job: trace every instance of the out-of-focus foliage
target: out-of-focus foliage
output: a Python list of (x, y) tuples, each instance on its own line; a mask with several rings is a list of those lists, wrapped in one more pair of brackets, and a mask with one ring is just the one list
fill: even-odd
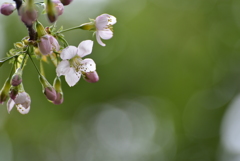
[[(0, 161), (57, 161), (61, 160), (76, 161), (149, 161), (210, 161), (215, 160), (230, 161), (240, 150), (237, 145), (231, 148), (231, 141), (238, 138), (227, 131), (229, 122), (238, 121), (233, 119), (227, 121), (231, 112), (225, 117), (225, 113), (232, 99), (239, 93), (240, 73), (240, 0), (123, 0), (79, 1), (75, 0), (72, 4), (66, 7), (63, 15), (59, 18), (58, 25), (67, 28), (89, 21), (84, 17), (94, 18), (103, 13), (108, 13), (116, 16), (118, 21), (114, 28), (114, 37), (110, 40), (104, 41), (107, 47), (101, 47), (90, 33), (80, 30), (67, 33), (66, 37), (71, 45), (78, 45), (81, 40), (90, 39), (95, 41), (93, 52), (94, 58), (100, 78), (99, 83), (91, 84), (81, 80), (77, 85), (71, 88), (63, 81), (64, 103), (58, 106), (49, 103), (41, 92), (41, 86), (37, 83), (38, 77), (33, 65), (29, 62), (26, 69), (23, 74), (24, 89), (31, 95), (32, 101), (31, 110), (28, 115), (20, 115), (15, 109), (8, 115), (5, 104), (0, 107)], [(1, 23), (0, 52), (1, 58), (12, 47), (13, 43), (18, 41), (27, 34), (27, 30), (15, 14), (7, 17), (0, 16)], [(11, 67), (5, 63), (0, 69), (0, 83), (3, 84)], [(53, 81), (56, 74), (50, 64), (46, 73), (47, 79)], [(223, 127), (220, 128), (224, 117)], [(44, 25), (50, 24), (45, 21)]]

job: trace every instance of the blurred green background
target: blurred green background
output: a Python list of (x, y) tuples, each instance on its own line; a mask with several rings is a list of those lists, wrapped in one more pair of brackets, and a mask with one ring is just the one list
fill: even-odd
[[(240, 0), (111, 0), (96, 0), (80, 1), (76, 0), (70, 5), (65, 7), (64, 14), (60, 16), (57, 25), (67, 28), (79, 25), (88, 21), (88, 18), (94, 18), (103, 13), (108, 13), (117, 17), (117, 22), (114, 26), (114, 38), (104, 41), (106, 47), (100, 46), (90, 32), (79, 30), (72, 31), (64, 34), (69, 43), (76, 46), (83, 40), (90, 39), (95, 41), (92, 54), (88, 56), (96, 61), (100, 82), (93, 84), (80, 80), (78, 84), (73, 87), (69, 87), (62, 76), (65, 103), (61, 105), (54, 105), (48, 102), (43, 94), (37, 74), (30, 60), (24, 70), (23, 81), (25, 89), (30, 95), (32, 100), (30, 114), (22, 115), (14, 108), (10, 114), (7, 113), (6, 104), (0, 106), (0, 161), (134, 161), (240, 161), (240, 105), (239, 101), (240, 67)], [(13, 43), (17, 42), (27, 35), (27, 31), (15, 12), (9, 16), (0, 16), (0, 56), (4, 57), (6, 52), (13, 47)], [(54, 79), (56, 74), (53, 65), (45, 63), (46, 77), (51, 83)], [(0, 69), (0, 84), (3, 84), (10, 70), (10, 64), (4, 64)], [(50, 25), (43, 14), (39, 19), (45, 26)]]

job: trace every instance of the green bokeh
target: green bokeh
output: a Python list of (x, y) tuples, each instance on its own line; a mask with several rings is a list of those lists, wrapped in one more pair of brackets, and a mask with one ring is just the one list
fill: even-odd
[[(82, 40), (91, 39), (95, 41), (93, 52), (89, 57), (95, 60), (100, 81), (94, 85), (81, 80), (75, 87), (69, 87), (62, 76), (64, 96), (64, 103), (60, 105), (54, 105), (48, 102), (42, 93), (37, 74), (32, 63), (29, 61), (24, 71), (23, 80), (25, 90), (30, 94), (32, 101), (30, 114), (26, 115), (20, 115), (15, 108), (8, 116), (5, 104), (1, 106), (0, 113), (3, 121), (0, 127), (0, 135), (4, 136), (5, 140), (0, 140), (0, 149), (6, 146), (10, 157), (6, 160), (22, 161), (63, 160), (77, 160), (68, 156), (62, 157), (63, 153), (58, 149), (60, 137), (66, 141), (66, 151), (76, 146), (69, 134), (73, 128), (72, 122), (77, 126), (76, 117), (84, 131), (90, 132), (94, 126), (92, 123), (106, 106), (110, 104), (127, 113), (128, 106), (133, 107), (132, 103), (121, 104), (121, 102), (142, 102), (150, 112), (155, 124), (155, 131), (151, 141), (155, 143), (156, 148), (143, 154), (137, 153), (122, 158), (114, 154), (104, 158), (104, 154), (90, 153), (94, 161), (108, 160), (115, 161), (125, 160), (174, 161), (206, 161), (219, 160), (221, 153), (220, 132), (222, 119), (230, 101), (239, 93), (240, 71), (240, 43), (239, 39), (240, 15), (240, 3), (236, 0), (164, 0), (118, 0), (114, 1), (108, 1), (83, 3), (80, 7), (76, 6), (81, 4), (74, 1), (72, 6), (66, 6), (65, 11), (70, 13), (59, 17), (58, 25), (67, 28), (81, 24), (103, 13), (108, 13), (117, 17), (117, 23), (114, 27), (114, 38), (104, 41), (107, 47), (101, 47), (90, 32), (77, 30), (65, 34), (69, 44), (76, 45)], [(19, 20), (17, 14), (1, 18), (5, 36), (5, 50), (0, 50), (1, 54), (7, 52), (14, 42), (18, 41), (27, 34), (25, 27)], [(54, 79), (55, 73), (54, 66), (50, 64), (45, 64), (46, 76), (51, 83)], [(0, 70), (1, 74), (0, 82), (2, 85), (9, 73), (10, 65), (4, 64)], [(170, 127), (173, 141), (162, 145)], [(141, 119), (144, 114), (139, 114), (137, 108), (129, 113), (136, 113), (137, 118)], [(85, 161), (91, 160), (80, 155), (76, 158)], [(92, 8), (84, 10), (88, 12), (82, 15), (85, 5)], [(45, 26), (50, 24), (41, 17)], [(89, 108), (90, 112), (84, 115), (84, 111)], [(130, 156), (138, 157), (138, 155), (143, 157), (137, 159)], [(74, 153), (72, 149), (68, 154)], [(79, 135), (75, 130), (74, 135)], [(53, 153), (57, 155), (51, 158)], [(145, 127), (151, 126), (146, 123)]]

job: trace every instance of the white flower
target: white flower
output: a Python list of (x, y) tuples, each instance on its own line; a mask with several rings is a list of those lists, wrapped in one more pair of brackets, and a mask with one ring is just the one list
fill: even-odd
[(111, 38), (112, 38), (113, 35), (112, 26), (113, 25), (117, 22), (115, 17), (111, 15), (107, 14), (103, 14), (99, 16), (98, 16), (95, 21), (96, 31), (96, 38), (99, 44), (103, 46), (107, 46), (102, 42), (101, 38), (105, 40), (107, 40)]
[(22, 114), (26, 114), (30, 111), (30, 107), (31, 101), (30, 96), (25, 92), (20, 92), (20, 94), (19, 92), (14, 100), (10, 98), (8, 101), (7, 106), (8, 113), (10, 113), (10, 112), (14, 106), (15, 105), (18, 111)]
[(79, 45), (78, 48), (74, 46), (68, 46), (67, 48), (63, 49), (60, 55), (60, 56), (62, 60), (58, 65), (56, 69), (57, 75), (59, 76), (64, 75), (65, 77), (65, 79), (69, 86), (74, 86), (80, 79), (82, 74), (89, 72), (93, 72), (96, 70), (96, 66), (95, 62), (91, 59), (87, 58), (88, 59), (82, 59), (82, 57), (83, 57), (90, 54), (92, 52), (93, 42), (94, 41), (88, 40), (84, 40), (86, 41), (82, 41)]

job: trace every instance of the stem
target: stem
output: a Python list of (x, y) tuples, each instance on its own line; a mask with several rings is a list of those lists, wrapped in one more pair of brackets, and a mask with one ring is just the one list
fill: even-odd
[(25, 24), (28, 30), (29, 36), (30, 37), (29, 40), (31, 40), (35, 41), (37, 38), (37, 34), (35, 30), (33, 29), (33, 25), (29, 25)]
[(76, 26), (76, 27), (69, 28), (58, 32), (56, 33), (61, 33), (73, 30), (78, 29), (80, 29), (80, 26)]
[(25, 64), (26, 61), (25, 60), (27, 55), (26, 52), (23, 58), (23, 60), (20, 67), (22, 69), (24, 64)]
[(27, 54), (29, 55), (30, 59), (32, 62), (40, 77), (41, 76), (42, 78), (42, 76), (39, 70), (33, 60), (30, 54), (28, 52)]

